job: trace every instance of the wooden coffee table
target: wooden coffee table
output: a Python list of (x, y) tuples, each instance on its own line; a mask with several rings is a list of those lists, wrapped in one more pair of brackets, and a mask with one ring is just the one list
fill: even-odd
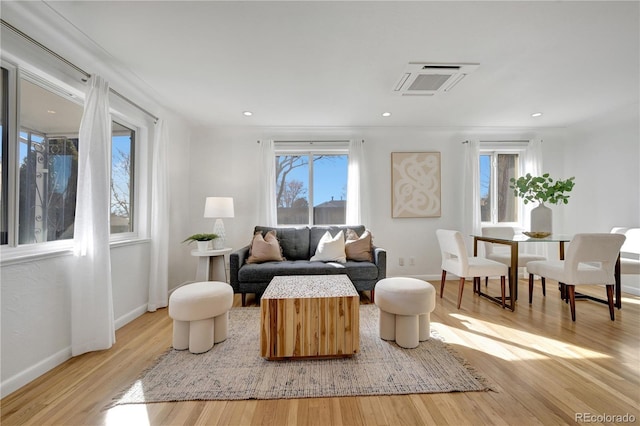
[(271, 360), (294, 358), (318, 358), (351, 356), (359, 351), (359, 296), (353, 284), (346, 275), (317, 275), (313, 276), (278, 276), (273, 278), (263, 295), (261, 301), (261, 356)]

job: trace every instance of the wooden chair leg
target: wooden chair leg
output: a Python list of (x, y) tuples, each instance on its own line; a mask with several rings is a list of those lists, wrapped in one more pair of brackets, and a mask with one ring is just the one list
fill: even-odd
[(247, 306), (246, 305), (246, 293), (241, 293), (242, 308), (243, 307)]
[(575, 285), (565, 285), (566, 289), (565, 290), (566, 293), (568, 293), (568, 297), (570, 306), (572, 321), (576, 322), (574, 321), (576, 320), (575, 305)]
[(465, 279), (464, 277), (461, 277), (459, 283), (459, 289), (458, 296), (457, 309), (460, 309), (463, 292), (464, 287)]
[(506, 296), (505, 293), (505, 276), (501, 276), (501, 290), (502, 306), (503, 310), (505, 307)]
[(606, 285), (607, 298), (608, 302), (610, 317), (610, 318), (613, 322), (615, 320), (614, 305), (614, 299), (613, 295), (614, 289), (614, 285)]
[(370, 292), (370, 299), (371, 303), (374, 303), (375, 293), (375, 289), (372, 289)]
[(440, 297), (441, 299), (443, 296), (443, 294), (445, 282), (447, 272), (444, 270), (442, 271), (441, 280)]
[(485, 277), (485, 287), (489, 286), (488, 285), (488, 277), (489, 276)]
[(532, 304), (532, 298), (534, 283), (534, 275), (530, 273), (529, 276), (529, 283), (528, 281), (529, 289), (529, 304)]
[(541, 277), (542, 290), (543, 296), (547, 297), (546, 296), (546, 279), (543, 277)]

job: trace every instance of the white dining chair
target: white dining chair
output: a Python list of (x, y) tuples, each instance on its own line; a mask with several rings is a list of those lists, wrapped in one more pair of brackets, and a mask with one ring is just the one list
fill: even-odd
[[(505, 264), (509, 269), (509, 280), (511, 276), (511, 250), (509, 246), (502, 244), (486, 242), (484, 244), (486, 258), (492, 260)], [(511, 240), (516, 234), (516, 228), (509, 226), (486, 226), (482, 228), (482, 235), (484, 236)], [(545, 256), (527, 253), (523, 253), (518, 249), (518, 258), (517, 262), (518, 268), (525, 267), (530, 261), (546, 260)], [(543, 294), (546, 294), (545, 286), (543, 286)], [(485, 286), (488, 280), (488, 278), (485, 282)]]
[(473, 277), (474, 293), (479, 292), (480, 282), (480, 277), (501, 276), (501, 293), (502, 307), (505, 308), (505, 277), (508, 271), (508, 267), (502, 263), (481, 257), (469, 256), (462, 236), (459, 231), (451, 230), (437, 229), (436, 234), (441, 251), (442, 261), (442, 270), (440, 296), (442, 299), (447, 271), (459, 277), (459, 284), (457, 306), (458, 310), (460, 308), (465, 281), (466, 277)]
[(539, 275), (544, 283), (545, 278), (557, 280), (564, 289), (563, 293), (569, 299), (572, 320), (575, 321), (575, 286), (580, 285), (605, 285), (611, 321), (615, 320), (614, 303), (615, 265), (625, 238), (623, 234), (599, 233), (591, 233), (589, 234), (576, 234), (570, 243), (564, 260), (533, 261), (528, 263), (527, 267), (529, 274), (529, 299), (531, 304), (533, 288), (533, 275)]

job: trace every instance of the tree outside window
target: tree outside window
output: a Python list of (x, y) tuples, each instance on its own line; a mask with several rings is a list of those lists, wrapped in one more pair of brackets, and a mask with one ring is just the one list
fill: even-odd
[(283, 225), (316, 224), (344, 224), (346, 215), (346, 191), (348, 154), (323, 154), (305, 153), (293, 155), (276, 155), (276, 196), (278, 223)]

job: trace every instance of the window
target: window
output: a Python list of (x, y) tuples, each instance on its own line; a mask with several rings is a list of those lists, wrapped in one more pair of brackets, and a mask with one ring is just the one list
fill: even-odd
[(18, 214), (18, 244), (29, 244), (71, 239), (73, 234), (76, 200), (78, 155), (78, 133), (83, 112), (83, 107), (72, 100), (70, 95), (54, 92), (55, 88), (46, 88), (26, 78), (21, 78), (19, 97), (20, 101), (19, 120), (18, 166), (19, 170), (18, 185), (19, 191)]
[[(78, 136), (83, 110), (81, 102), (77, 97), (49, 81), (25, 72), (19, 75), (15, 68), (3, 65), (0, 75), (0, 129), (2, 136), (0, 219), (2, 245), (17, 246), (68, 240), (73, 238), (77, 194), (78, 156), (82, 149)], [(111, 234), (122, 234), (134, 232), (134, 216), (136, 131), (132, 126), (113, 121), (111, 131)], [(17, 121), (17, 132), (11, 129)]]
[(519, 222), (519, 212), (517, 198), (509, 187), (511, 178), (517, 178), (519, 174), (519, 168), (520, 152), (494, 150), (490, 151), (481, 149), (479, 162), (480, 182), (480, 197), (481, 221), (495, 224), (507, 222)]
[(115, 122), (112, 122), (112, 163), (111, 186), (111, 205), (110, 230), (112, 234), (129, 232), (133, 231), (133, 198), (132, 188), (134, 188), (134, 177), (135, 131)]
[(341, 152), (316, 150), (304, 152), (279, 152), (276, 148), (276, 187), (277, 221), (279, 225), (293, 225), (308, 224), (319, 225), (342, 224), (346, 223), (346, 203), (348, 155), (345, 149)]

